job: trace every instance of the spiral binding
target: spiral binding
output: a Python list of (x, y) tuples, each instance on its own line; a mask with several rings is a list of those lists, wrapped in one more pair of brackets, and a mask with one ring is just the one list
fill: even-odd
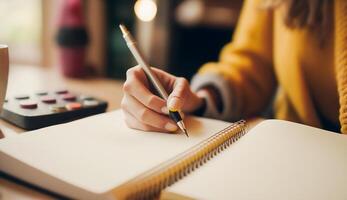
[(121, 199), (127, 199), (131, 200), (136, 199), (154, 199), (159, 196), (160, 192), (164, 189), (186, 176), (215, 156), (242, 137), (247, 131), (245, 120), (241, 120), (232, 124), (226, 128), (191, 148), (166, 162), (129, 181), (121, 186), (125, 191), (121, 197)]

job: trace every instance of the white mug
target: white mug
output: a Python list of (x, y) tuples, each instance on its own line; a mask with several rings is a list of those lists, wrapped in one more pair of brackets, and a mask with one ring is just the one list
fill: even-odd
[(9, 46), (5, 45), (0, 44), (0, 113), (2, 110), (2, 108), (6, 93), (8, 78), (9, 66), (9, 62), (8, 47)]

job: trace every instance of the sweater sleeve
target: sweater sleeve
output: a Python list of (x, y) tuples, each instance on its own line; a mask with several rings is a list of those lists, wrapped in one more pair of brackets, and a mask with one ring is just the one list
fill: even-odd
[(203, 65), (198, 72), (193, 78), (191, 84), (193, 90), (197, 91), (207, 86), (212, 86), (217, 89), (223, 103), (223, 110), (219, 111), (211, 102), (211, 98), (206, 95), (207, 106), (204, 116), (230, 121), (243, 117), (250, 117), (262, 111), (270, 100), (276, 87), (276, 82), (273, 70), (272, 57), (273, 49), (273, 24), (272, 11), (262, 7), (261, 0), (246, 0), (244, 3), (238, 25), (235, 32), (233, 41), (225, 46), (222, 50), (218, 62), (213, 62)]

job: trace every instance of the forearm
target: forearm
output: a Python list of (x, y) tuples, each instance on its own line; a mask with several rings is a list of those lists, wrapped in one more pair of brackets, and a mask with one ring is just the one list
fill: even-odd
[[(233, 41), (225, 46), (222, 50), (218, 62), (213, 62), (205, 64), (199, 71), (197, 75), (193, 78), (191, 83), (193, 91), (206, 91), (200, 94), (206, 99), (206, 107), (204, 116), (230, 121), (239, 119), (241, 117), (248, 117), (256, 115), (262, 111), (272, 96), (276, 86), (276, 81), (273, 69), (272, 50), (272, 43), (273, 39), (272, 34), (273, 30), (272, 23), (272, 12), (268, 10), (259, 9), (262, 2), (261, 0), (247, 0), (244, 4), (238, 25), (233, 37)], [(207, 92), (212, 88), (212, 92)], [(222, 109), (217, 108), (222, 105)]]

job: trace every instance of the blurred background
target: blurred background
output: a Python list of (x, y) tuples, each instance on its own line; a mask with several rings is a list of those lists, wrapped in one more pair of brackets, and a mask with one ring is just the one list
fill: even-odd
[[(237, 21), (242, 4), (242, 0), (106, 0), (0, 0), (0, 44), (6, 44), (10, 47), (10, 64), (29, 65), (46, 68), (65, 68), (65, 70), (59, 70), (67, 76), (81, 77), (90, 76), (100, 76), (118, 79), (124, 79), (126, 70), (136, 64), (125, 43), (118, 27), (119, 22), (125, 24), (135, 36), (148, 61), (152, 65), (179, 76), (183, 76), (189, 79), (204, 62), (217, 60), (222, 46), (230, 41)], [(70, 70), (76, 67), (84, 70), (78, 70)]]

